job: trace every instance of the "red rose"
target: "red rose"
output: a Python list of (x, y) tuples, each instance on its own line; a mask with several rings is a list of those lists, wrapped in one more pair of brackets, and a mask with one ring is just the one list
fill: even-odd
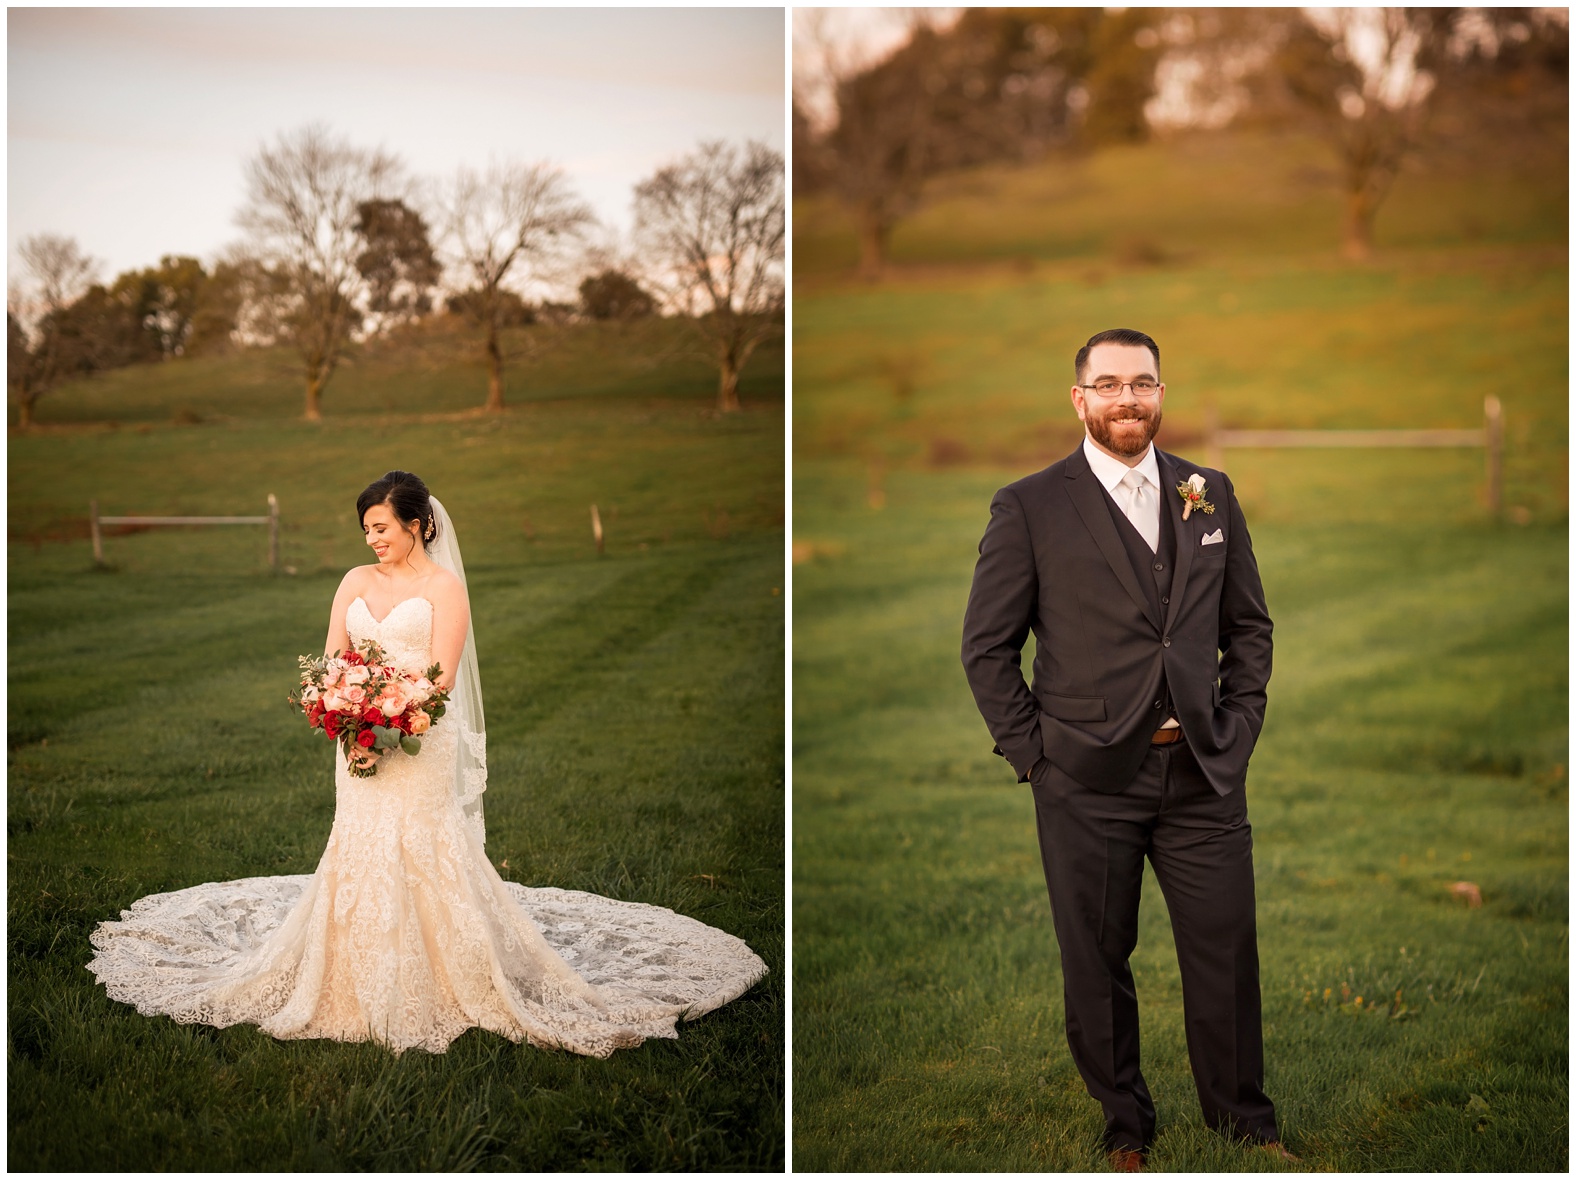
[(363, 730), (356, 739), (358, 746), (369, 749), (373, 746), (376, 739), (371, 730)]
[(365, 661), (361, 654), (353, 650), (346, 653), (342, 658), (348, 663), (358, 665), (364, 665)]
[(341, 723), (341, 716), (336, 712), (330, 712), (326, 714), (323, 727), (326, 734), (329, 738), (333, 739), (338, 737)]
[(410, 723), (407, 717), (403, 714), (391, 719), (387, 724), (391, 727), (397, 729), (403, 733), (409, 733), (409, 727)]
[(384, 716), (380, 710), (375, 706), (369, 705), (362, 713), (361, 720), (368, 724), (383, 724), (384, 720)]

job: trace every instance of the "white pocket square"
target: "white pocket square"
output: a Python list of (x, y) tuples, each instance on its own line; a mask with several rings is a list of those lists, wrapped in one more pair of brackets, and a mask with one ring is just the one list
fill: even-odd
[(1211, 533), (1204, 535), (1201, 540), (1201, 545), (1207, 545), (1223, 543), (1223, 534), (1221, 529), (1217, 529)]

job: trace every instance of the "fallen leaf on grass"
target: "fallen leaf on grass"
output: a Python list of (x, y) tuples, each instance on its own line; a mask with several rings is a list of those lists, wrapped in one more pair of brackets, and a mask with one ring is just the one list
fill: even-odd
[(1468, 881), (1458, 881), (1449, 888), (1453, 895), (1464, 900), (1469, 908), (1480, 908), (1483, 903), (1482, 895), (1480, 889), (1475, 883)]

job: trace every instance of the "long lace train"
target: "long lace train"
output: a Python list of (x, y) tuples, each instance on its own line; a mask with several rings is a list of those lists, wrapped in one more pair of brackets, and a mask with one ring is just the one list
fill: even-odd
[(301, 979), (303, 967), (318, 980), (335, 974), (333, 963), (258, 962), (293, 915), (309, 924), (320, 906), (317, 875), (292, 875), (209, 883), (140, 899), (116, 922), (102, 923), (91, 938), (98, 952), (90, 966), (112, 998), (134, 1005), (143, 1015), (168, 1015), (180, 1022), (218, 1025), (253, 1022), (280, 1038), (378, 1039), (398, 1049), (417, 1046), (439, 1053), (467, 1027), (480, 1026), (516, 1039), (601, 1057), (650, 1037), (675, 1037), (677, 1018), (695, 1019), (737, 997), (766, 973), (764, 964), (735, 936), (660, 907), (619, 901), (583, 892), (501, 882), (509, 906), (519, 909), (516, 936), (527, 925), (586, 988), (530, 970), (511, 982), (494, 980), (490, 955), (472, 953), (467, 973), (416, 950), (423, 936), (391, 939), (376, 967), (352, 975), (351, 994), (338, 997)]

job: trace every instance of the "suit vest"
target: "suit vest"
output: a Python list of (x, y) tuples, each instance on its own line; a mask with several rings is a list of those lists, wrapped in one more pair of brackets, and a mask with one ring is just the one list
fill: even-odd
[[(1147, 543), (1112, 496), (1101, 485), (1106, 504), (1139, 584), (1143, 588), (1158, 619), (1164, 621), (1168, 613), (1176, 543), (1175, 528), (1167, 505), (1163, 499), (1158, 508), (1160, 528), (1158, 551), (1151, 551)], [(1163, 702), (1161, 710), (1156, 710), (1156, 728), (1175, 714), (1163, 669), (1155, 699)]]

